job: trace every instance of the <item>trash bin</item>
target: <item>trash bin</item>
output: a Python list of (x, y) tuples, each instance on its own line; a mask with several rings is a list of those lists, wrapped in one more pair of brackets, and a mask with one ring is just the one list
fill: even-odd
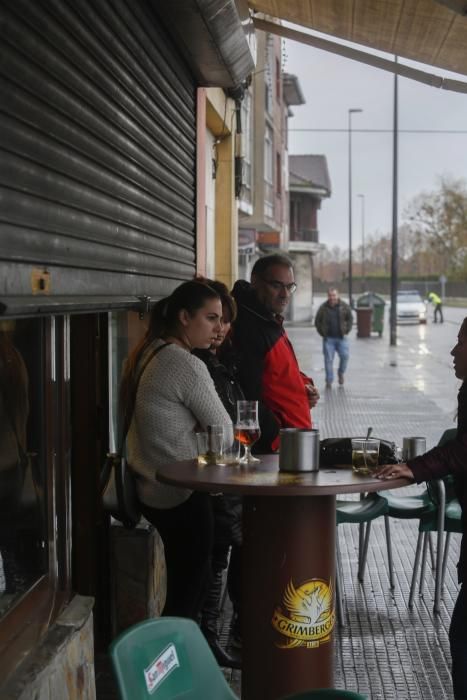
[(357, 337), (362, 338), (366, 338), (370, 337), (371, 331), (371, 323), (372, 315), (373, 311), (371, 307), (356, 307), (357, 323)]
[[(372, 310), (371, 331), (378, 333), (380, 337), (382, 336), (384, 324), (384, 312), (385, 302), (383, 298), (374, 292), (367, 292), (359, 297), (357, 301), (357, 312), (359, 307), (362, 308), (371, 308)], [(358, 322), (358, 314), (357, 316), (357, 324)]]

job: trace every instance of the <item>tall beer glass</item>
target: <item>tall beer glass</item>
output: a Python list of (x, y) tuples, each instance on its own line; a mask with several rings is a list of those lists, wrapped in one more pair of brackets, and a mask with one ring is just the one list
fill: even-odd
[(237, 422), (235, 426), (235, 438), (244, 446), (244, 455), (240, 458), (239, 462), (245, 464), (258, 462), (261, 461), (251, 455), (251, 447), (260, 437), (260, 430), (258, 416), (258, 401), (248, 401), (242, 400), (237, 402)]

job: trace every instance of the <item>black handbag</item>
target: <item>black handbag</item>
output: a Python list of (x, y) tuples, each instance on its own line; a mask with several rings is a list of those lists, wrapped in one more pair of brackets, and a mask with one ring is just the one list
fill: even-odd
[(101, 479), (105, 486), (102, 495), (103, 504), (105, 509), (109, 511), (113, 518), (122, 523), (125, 528), (132, 529), (138, 525), (141, 517), (141, 512), (136, 490), (136, 479), (135, 474), (129, 465), (125, 457), (118, 453), (108, 453), (106, 459), (102, 472)]
[(141, 518), (141, 507), (137, 496), (136, 481), (137, 477), (135, 472), (128, 463), (125, 454), (126, 437), (130, 426), (134, 410), (137, 390), (140, 380), (148, 364), (158, 352), (170, 343), (165, 343), (149, 354), (142, 366), (135, 383), (130, 404), (125, 413), (124, 423), (119, 451), (115, 453), (108, 453), (101, 472), (102, 500), (104, 507), (112, 516), (116, 520), (122, 523), (125, 528), (132, 529), (137, 526)]
[[(328, 467), (341, 464), (348, 465), (352, 465), (352, 454), (351, 437), (347, 438), (329, 438), (325, 439), (320, 442), (320, 466)], [(394, 464), (398, 463), (396, 448), (396, 444), (386, 440), (380, 439), (380, 446), (378, 462), (379, 465), (386, 464)]]

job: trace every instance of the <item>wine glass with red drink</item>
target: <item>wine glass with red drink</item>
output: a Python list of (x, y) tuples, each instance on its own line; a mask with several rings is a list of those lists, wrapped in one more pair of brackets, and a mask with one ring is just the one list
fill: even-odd
[(244, 454), (239, 461), (244, 464), (259, 462), (260, 460), (252, 456), (251, 451), (252, 445), (257, 442), (260, 436), (260, 430), (258, 416), (258, 401), (250, 401), (242, 400), (237, 402), (237, 422), (235, 426), (235, 438), (244, 446)]

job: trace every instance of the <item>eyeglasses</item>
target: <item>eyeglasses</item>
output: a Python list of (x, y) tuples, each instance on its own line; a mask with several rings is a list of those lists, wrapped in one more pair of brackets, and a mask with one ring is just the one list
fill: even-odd
[(293, 283), (285, 284), (277, 280), (270, 280), (263, 278), (261, 278), (263, 281), (276, 291), (286, 291), (290, 294), (294, 294), (297, 288), (297, 284)]

